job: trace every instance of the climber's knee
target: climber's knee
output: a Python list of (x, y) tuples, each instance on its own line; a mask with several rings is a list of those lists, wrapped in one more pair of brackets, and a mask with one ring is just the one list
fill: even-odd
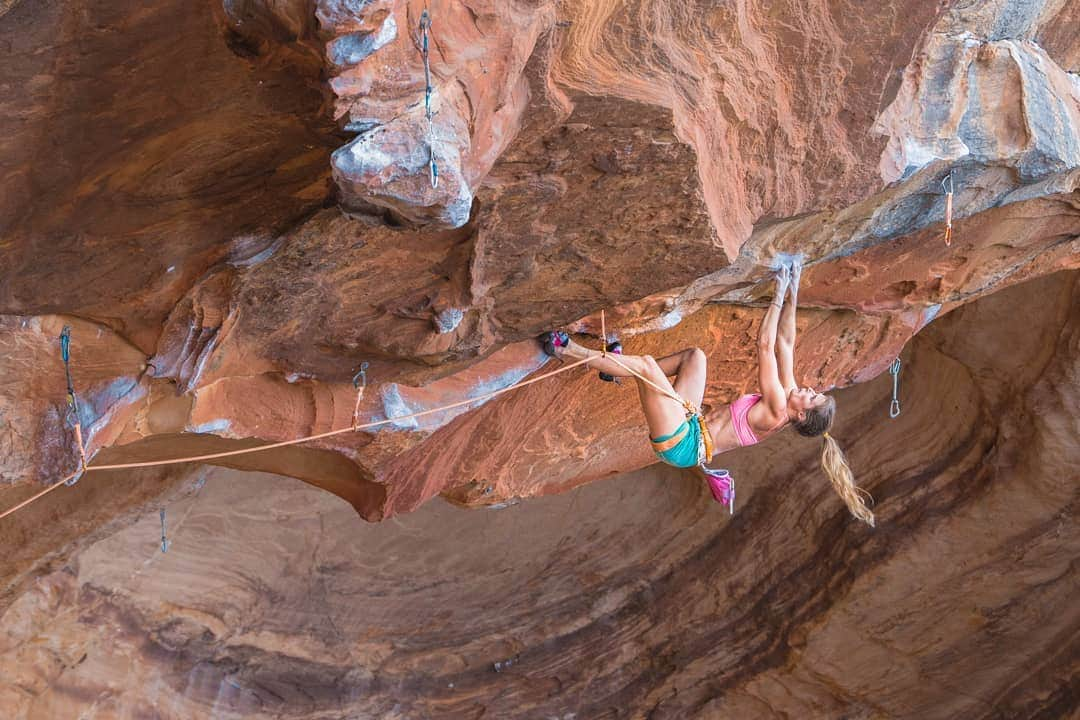
[(664, 378), (665, 374), (655, 357), (651, 355), (642, 355), (640, 357), (642, 364), (642, 374), (651, 380), (655, 380), (658, 378)]

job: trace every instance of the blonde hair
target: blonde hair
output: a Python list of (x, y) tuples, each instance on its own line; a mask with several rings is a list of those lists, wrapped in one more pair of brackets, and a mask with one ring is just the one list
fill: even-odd
[(862, 495), (866, 495), (872, 501), (872, 497), (855, 485), (853, 474), (839, 445), (829, 434), (825, 431), (821, 460), (822, 467), (833, 486), (853, 516), (873, 527), (875, 523), (874, 515), (865, 504)]
[(827, 431), (832, 427), (835, 411), (835, 401), (830, 395), (824, 405), (807, 410), (804, 420), (792, 423), (798, 433), (808, 437), (823, 435), (824, 439), (821, 460), (822, 467), (836, 491), (855, 517), (871, 526), (875, 526), (875, 518), (863, 500), (863, 494), (873, 502), (871, 495), (855, 485), (853, 474), (840, 447)]

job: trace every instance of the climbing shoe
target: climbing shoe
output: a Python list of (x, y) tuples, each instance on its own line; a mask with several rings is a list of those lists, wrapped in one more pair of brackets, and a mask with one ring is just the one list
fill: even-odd
[[(622, 348), (621, 344), (618, 340), (614, 340), (606, 346), (607, 352), (614, 354), (622, 354)], [(618, 382), (617, 378), (609, 374), (600, 371), (598, 374), (601, 380), (609, 382)]]
[(539, 341), (543, 347), (545, 353), (549, 356), (561, 359), (561, 353), (557, 352), (557, 348), (564, 348), (568, 346), (569, 342), (569, 337), (567, 333), (563, 331), (548, 331), (539, 336)]

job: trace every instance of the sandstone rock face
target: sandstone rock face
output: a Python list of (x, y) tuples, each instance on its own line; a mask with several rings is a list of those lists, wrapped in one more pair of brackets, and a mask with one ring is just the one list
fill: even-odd
[[(438, 127), (464, 129), (453, 140), (462, 174), (444, 173), (439, 193), (468, 189), (468, 221), (430, 191), (423, 169), (406, 168), (422, 142), (412, 136), (424, 108), (417, 7), (406, 3), (267, 3), (251, 0), (183, 19), (207, 56), (177, 80), (169, 53), (150, 44), (134, 52), (129, 32), (156, 38), (169, 26), (168, 9), (151, 19), (89, 4), (82, 12), (102, 30), (88, 34), (66, 14), (15, 8), (2, 18), (12, 39), (9, 101), (4, 114), (14, 131), (5, 135), (8, 271), (2, 303), (12, 328), (60, 313), (95, 321), (118, 354), (132, 344), (146, 356), (146, 370), (116, 372), (101, 383), (139, 383), (121, 398), (97, 400), (89, 444), (102, 463), (233, 449), (243, 439), (282, 440), (348, 426), (356, 398), (349, 380), (362, 360), (372, 363), (361, 415), (369, 420), (403, 415), (510, 384), (541, 367), (531, 336), (558, 324), (595, 336), (601, 307), (633, 351), (661, 353), (695, 343), (715, 354), (709, 399), (723, 401), (752, 383), (754, 307), (767, 291), (768, 266), (779, 253), (801, 255), (808, 264), (803, 302), (810, 307), (801, 350), (806, 380), (830, 388), (875, 377), (918, 329), (960, 304), (1018, 281), (1077, 265), (1078, 90), (1070, 71), (1076, 40), (1055, 29), (1073, 16), (1061, 5), (968, 7), (846, 8), (686, 13), (663, 4), (430, 5)], [(234, 457), (230, 466), (290, 472), (342, 495), (370, 520), (417, 507), (432, 495), (478, 485), (493, 504), (648, 464), (631, 392), (592, 402), (583, 376), (561, 379), (465, 416), (452, 412), (263, 456)], [(10, 483), (53, 474), (63, 465), (32, 439), (66, 437), (60, 412), (29, 412), (34, 393), (14, 384), (3, 398), (17, 438), (1, 468)], [(338, 139), (327, 114), (338, 115), (357, 143), (379, 143), (386, 167), (351, 175), (327, 155)], [(78, 47), (95, 62), (105, 84), (44, 70), (38, 42), (52, 31), (62, 40), (49, 46), (56, 68)], [(956, 187), (956, 242), (941, 244), (942, 180), (950, 171)], [(132, 70), (120, 105), (93, 115), (121, 58)], [(65, 166), (36, 162), (38, 137), (68, 137)], [(514, 437), (472, 453), (473, 432), (495, 433), (510, 411)], [(587, 427), (593, 452), (583, 464), (566, 465), (582, 442), (569, 417)], [(56, 363), (34, 364), (30, 388), (55, 382)], [(349, 215), (326, 205), (330, 167)], [(255, 150), (225, 153), (222, 147), (243, 147), (255, 117), (261, 123)], [(46, 102), (66, 102), (68, 85), (83, 104), (48, 114)], [(75, 363), (76, 382), (92, 395), (99, 380)], [(179, 99), (176, 112), (141, 113), (167, 96)], [(334, 113), (320, 95), (319, 73), (329, 73)], [(76, 357), (86, 357), (83, 332), (75, 333)], [(48, 202), (35, 202), (32, 188), (50, 188)], [(274, 176), (248, 193), (255, 172)], [(12, 370), (26, 360), (8, 352)]]
[[(340, 499), (284, 477), (219, 469), (198, 472), (119, 524), (68, 547), (63, 563), (13, 597), (0, 622), (1, 700), (12, 717), (69, 717), (91, 706), (96, 716), (219, 717), (665, 717), (894, 717), (913, 718), (1066, 717), (1076, 706), (1074, 675), (1080, 610), (1075, 602), (1079, 452), (1075, 441), (1080, 400), (1080, 284), (1074, 272), (1015, 287), (959, 310), (918, 336), (903, 353), (900, 418), (888, 420), (889, 375), (836, 394), (844, 411), (836, 430), (875, 501), (880, 524), (873, 530), (852, 523), (816, 468), (816, 444), (793, 436), (730, 457), (739, 488), (739, 512), (729, 518), (695, 477), (658, 466), (503, 509), (469, 513), (441, 501), (377, 526), (367, 525)], [(172, 546), (160, 553), (158, 506), (167, 508)]]
[[(356, 139), (333, 154), (334, 175), (347, 205), (368, 203), (390, 209), (410, 221), (456, 228), (468, 223), (475, 189), (516, 134), (530, 95), (523, 71), (541, 33), (552, 28), (554, 8), (493, 1), (464, 3), (444, 1), (424, 6), (437, 23), (428, 37), (429, 74), (425, 74), (419, 3), (392, 2), (343, 2), (339, 0), (321, 0), (316, 8), (322, 29), (333, 38), (327, 45), (328, 59), (336, 75), (330, 83), (337, 97), (335, 116), (348, 116), (346, 128), (360, 132)], [(432, 175), (431, 160), (438, 178)]]
[[(1061, 585), (1034, 580), (1063, 570), (1055, 553), (1069, 547), (1069, 488), (1035, 487), (1030, 502), (1005, 483), (1014, 467), (1035, 485), (1075, 479), (1073, 289), (1080, 256), (1080, 24), (1076, 2), (740, 3), (440, 0), (230, 0), (222, 3), (0, 2), (0, 509), (13, 506), (79, 466), (56, 335), (72, 326), (72, 372), (91, 466), (232, 451), (351, 427), (355, 417), (384, 426), (194, 465), (93, 472), (0, 522), (10, 551), (3, 593), (8, 668), (24, 668), (5, 696), (27, 716), (51, 717), (104, 692), (110, 671), (170, 695), (171, 713), (330, 714), (471, 716), (520, 706), (602, 718), (609, 708), (657, 708), (657, 715), (990, 716), (991, 705), (1011, 716), (1052, 715), (1076, 700), (1062, 667), (1074, 661), (1075, 616), (1042, 626), (1032, 618), (1057, 606)], [(803, 260), (798, 380), (822, 389), (840, 389), (858, 475), (880, 489), (878, 515), (896, 529), (856, 538), (824, 489), (807, 512), (801, 496), (757, 504), (733, 523), (743, 539), (804, 534), (802, 546), (768, 546), (780, 561), (732, 585), (719, 537), (689, 526), (706, 510), (697, 487), (653, 468), (635, 390), (576, 370), (486, 402), (480, 398), (548, 369), (534, 335), (562, 326), (599, 345), (601, 309), (629, 352), (660, 355), (698, 345), (710, 354), (707, 412), (755, 387), (755, 337), (777, 259)], [(538, 533), (508, 565), (471, 568), (495, 578), (506, 566), (552, 615), (576, 674), (560, 692), (563, 643), (515, 630), (539, 618), (522, 605), (489, 626), (478, 611), (403, 650), (395, 632), (297, 597), (296, 612), (332, 617), (354, 640), (303, 634), (304, 623), (264, 618), (262, 590), (323, 573), (319, 568), (230, 571), (223, 551), (284, 505), (318, 509), (271, 542), (283, 558), (331, 556), (309, 518), (334, 513), (336, 527), (394, 518), (372, 541), (396, 543), (395, 522), (429, 522), (432, 539), (497, 520), (429, 504), (437, 495), (455, 505), (532, 512)], [(191, 483), (207, 471), (207, 494), (228, 480), (247, 491), (219, 498), (199, 542), (210, 544), (223, 524), (237, 531), (209, 564), (225, 589), (205, 607), (186, 596), (165, 609), (163, 587), (189, 583), (184, 570), (134, 586), (104, 560), (143, 538), (158, 496), (193, 507)], [(916, 565), (947, 550), (974, 567), (1018, 537), (1043, 559), (939, 636), (922, 624), (938, 614), (928, 594), (915, 614), (874, 615), (879, 636), (906, 631), (930, 644), (913, 649), (898, 635), (872, 648), (861, 619), (880, 594), (901, 597)], [(541, 526), (581, 494), (603, 505), (620, 493), (590, 482), (628, 473), (656, 490), (681, 482), (673, 536), (637, 520), (652, 545), (611, 565), (625, 503), (582, 517), (600, 562), (587, 572), (539, 581), (553, 548)], [(921, 392), (952, 400), (909, 416), (951, 420), (945, 429), (893, 423), (915, 438), (887, 451), (876, 439), (885, 368), (900, 353), (932, 375)], [(779, 489), (796, 473), (813, 477), (809, 448), (782, 440), (729, 457), (733, 469)], [(157, 643), (76, 671), (74, 650), (34, 655), (49, 612), (63, 617), (56, 646), (152, 633)], [(549, 668), (497, 698), (488, 678), (456, 675), (542, 645)], [(1006, 617), (1019, 624), (994, 640), (996, 651), (1032, 636), (999, 675), (964, 665), (982, 654), (973, 628), (1002, 628)], [(675, 535), (713, 559), (699, 588), (681, 558), (650, 562)], [(701, 609), (734, 606), (757, 614), (737, 630), (727, 648)], [(581, 583), (622, 589), (606, 604), (554, 614)], [(941, 575), (936, 594), (971, 598), (991, 588), (986, 579)], [(384, 600), (355, 584), (370, 554), (325, 571), (377, 607)], [(616, 643), (594, 657), (591, 641), (609, 633), (628, 638), (663, 614), (664, 623), (628, 652)], [(437, 617), (455, 597), (451, 581), (415, 606), (416, 618)], [(796, 571), (811, 579), (781, 610), (770, 597)], [(258, 617), (232, 646), (230, 601)], [(247, 470), (304, 480), (273, 496)], [(946, 177), (955, 187), (952, 245), (943, 244)], [(419, 19), (429, 11), (430, 125)], [(895, 687), (871, 676), (886, 657), (904, 666)], [(397, 680), (348, 659), (378, 657), (401, 669)], [(408, 684), (412, 706), (380, 705), (395, 682)], [(669, 582), (691, 603), (653, 604)], [(980, 535), (980, 512), (1013, 535)], [(754, 566), (764, 551), (749, 545), (733, 561)], [(1020, 502), (1015, 528), (993, 507)], [(634, 606), (618, 619), (596, 620), (624, 601)], [(401, 417), (473, 399), (473, 403), (407, 420)], [(195, 614), (170, 636), (171, 612)], [(549, 699), (568, 693), (583, 700), (579, 709)], [(81, 616), (106, 623), (93, 640)], [(269, 696), (250, 684), (266, 667)], [(180, 654), (188, 665), (167, 669), (159, 659)], [(363, 396), (351, 381), (367, 361)], [(1023, 676), (1009, 697), (990, 692)], [(113, 703), (102, 714), (142, 713)], [(458, 562), (464, 545), (438, 549)]]

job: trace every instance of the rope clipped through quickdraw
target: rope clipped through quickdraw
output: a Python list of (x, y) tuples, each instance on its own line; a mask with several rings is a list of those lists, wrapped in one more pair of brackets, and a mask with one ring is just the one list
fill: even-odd
[(901, 367), (901, 361), (898, 356), (890, 366), (889, 371), (893, 378), (893, 393), (889, 413), (890, 417), (894, 419), (900, 415), (900, 403), (898, 397), (899, 379), (899, 375)]
[(34, 502), (41, 497), (79, 477), (83, 472), (151, 467), (204, 461), (253, 453), (310, 442), (348, 433), (444, 412), (466, 406), (471, 406), (569, 371), (590, 362), (592, 358), (587, 357), (562, 366), (555, 370), (493, 391), (442, 406), (361, 424), (352, 425), (312, 435), (229, 451), (151, 461), (84, 466), (22, 502), (0, 513), (0, 520)]
[(944, 241), (946, 246), (950, 246), (953, 232), (952, 220), (953, 208), (953, 199), (954, 189), (952, 171), (941, 181), (942, 187), (946, 194), (945, 217), (945, 228)]
[(80, 461), (80, 468), (78, 472), (64, 482), (69, 485), (74, 485), (86, 470), (86, 460), (77, 400), (70, 371), (70, 336), (71, 330), (70, 326), (64, 326), (60, 336), (61, 355), (64, 364), (67, 384), (67, 401), (73, 420), (75, 437)]
[[(362, 424), (357, 423), (358, 413), (354, 408), (354, 422), (348, 426), (307, 436), (234, 450), (190, 456), (149, 461), (95, 465), (87, 465), (81, 439), (81, 427), (77, 426), (76, 434), (80, 444), (81, 465), (79, 469), (14, 506), (0, 513), (1, 520), (62, 486), (73, 484), (84, 472), (152, 467), (210, 460), (247, 454), (300, 444), (348, 433), (444, 412), (466, 406), (471, 406), (569, 371), (580, 366), (588, 364), (594, 357), (590, 356), (564, 365), (553, 371), (486, 393), (442, 406), (386, 418)], [(638, 379), (679, 403), (690, 413), (699, 413), (696, 407), (668, 389), (662, 387), (643, 376), (619, 360), (617, 355), (607, 353), (605, 348), (604, 355)], [(358, 395), (357, 408), (362, 397), (366, 376), (363, 364), (354, 381), (357, 385)], [(62, 352), (67, 370), (69, 333), (61, 336)], [(69, 403), (73, 409), (78, 408), (68, 372), (69, 384)], [(606, 329), (602, 315), (602, 328)]]
[(359, 424), (359, 415), (361, 402), (366, 388), (366, 371), (369, 366), (368, 362), (365, 361), (361, 363), (359, 371), (353, 376), (353, 386), (357, 391), (357, 395), (353, 415), (353, 432), (357, 431)]
[(435, 155), (435, 146), (432, 119), (431, 99), (433, 92), (431, 81), (431, 76), (429, 54), (429, 37), (431, 26), (431, 15), (426, 8), (421, 14), (419, 25), (421, 37), (421, 50), (424, 64), (425, 82), (425, 113), (427, 125), (427, 138), (429, 150), (429, 159), (430, 181), (433, 189), (438, 187), (438, 167)]

